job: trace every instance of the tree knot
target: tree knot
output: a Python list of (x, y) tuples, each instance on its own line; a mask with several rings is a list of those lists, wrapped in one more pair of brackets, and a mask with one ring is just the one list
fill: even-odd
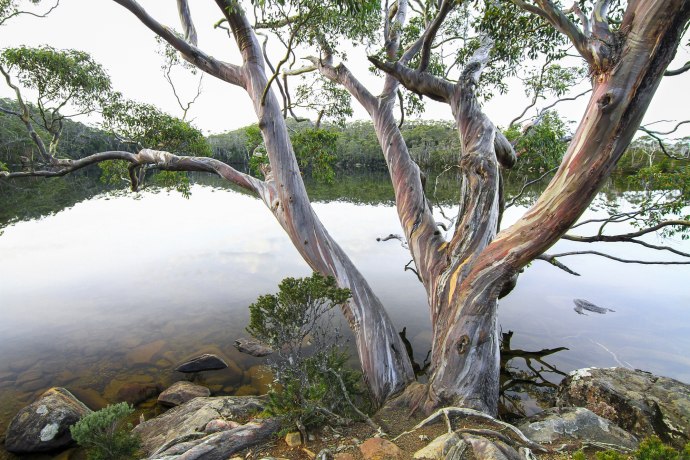
[(470, 340), (469, 336), (465, 333), (458, 341), (456, 345), (458, 353), (461, 355), (466, 353), (469, 347), (467, 346), (470, 344)]

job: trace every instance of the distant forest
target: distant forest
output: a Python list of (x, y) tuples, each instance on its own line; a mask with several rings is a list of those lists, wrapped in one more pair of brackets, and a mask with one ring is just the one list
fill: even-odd
[[(355, 121), (343, 125), (324, 125), (317, 129), (309, 122), (296, 122), (291, 119), (288, 123), (300, 166), (309, 171), (319, 159), (340, 172), (360, 168), (371, 170), (385, 170), (386, 165), (371, 122)], [(412, 156), (423, 170), (438, 170), (453, 165), (460, 146), (458, 135), (451, 122), (441, 121), (406, 121), (401, 130)], [(521, 160), (518, 164), (517, 173), (532, 174), (546, 171), (558, 165), (565, 149), (568, 134), (558, 122), (547, 121), (527, 134), (514, 130), (506, 130), (506, 134), (514, 143)], [(249, 172), (253, 157), (262, 157), (262, 139), (255, 124), (231, 131), (208, 136), (207, 140), (212, 149), (214, 157)], [(121, 141), (111, 133), (66, 119), (57, 155), (80, 158), (98, 151), (113, 150), (135, 150), (137, 146)], [(0, 113), (0, 164), (29, 168), (35, 147), (27, 135), (25, 127), (19, 119)], [(657, 141), (647, 136), (636, 139), (617, 166), (618, 174), (631, 174), (654, 164), (664, 169), (673, 167), (674, 161), (660, 150)], [(688, 150), (687, 139), (666, 147), (673, 151)], [(2, 106), (15, 109), (15, 103), (8, 99), (0, 99)], [(38, 130), (40, 135), (48, 137), (47, 133)]]

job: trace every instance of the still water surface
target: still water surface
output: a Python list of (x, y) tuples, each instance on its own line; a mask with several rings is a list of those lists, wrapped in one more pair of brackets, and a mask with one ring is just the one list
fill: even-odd
[[(195, 183), (190, 200), (175, 193), (101, 194), (49, 216), (8, 225), (0, 239), (0, 436), (15, 413), (49, 386), (65, 386), (94, 408), (116, 401), (126, 385), (167, 385), (184, 377), (172, 370), (183, 359), (211, 351), (232, 362), (229, 369), (205, 376), (205, 383), (219, 395), (260, 391), (265, 384), (254, 366), (262, 361), (238, 353), (231, 344), (243, 335), (248, 316), (247, 307), (260, 294), (274, 292), (282, 277), (309, 275), (308, 268), (274, 219), (258, 200), (229, 189)], [(499, 304), (499, 319), (503, 333), (513, 330), (512, 347), (528, 350), (565, 346), (569, 348), (545, 359), (565, 373), (580, 367), (627, 366), (690, 382), (690, 291), (688, 266), (646, 266), (622, 264), (596, 257), (573, 257), (562, 260), (583, 276), (575, 277), (537, 260), (521, 275), (517, 288)], [(410, 256), (398, 241), (377, 242), (375, 238), (401, 232), (394, 206), (387, 200), (374, 200), (375, 205), (358, 198), (357, 203), (342, 201), (319, 202), (313, 205), (326, 226), (371, 283), (400, 330), (405, 326), (419, 363), (430, 347), (428, 314), (424, 290), (411, 272), (402, 270)], [(584, 315), (575, 313), (573, 299), (584, 299), (615, 312)], [(605, 249), (627, 257), (643, 257), (637, 248), (623, 244)], [(514, 207), (505, 216), (506, 225), (525, 211)], [(552, 252), (573, 249), (575, 243), (561, 242)], [(143, 406), (149, 413), (157, 409), (150, 403)], [(525, 411), (535, 411), (527, 401)]]

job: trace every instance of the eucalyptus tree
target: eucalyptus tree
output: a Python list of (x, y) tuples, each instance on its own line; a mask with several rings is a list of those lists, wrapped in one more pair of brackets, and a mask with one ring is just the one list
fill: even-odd
[[(305, 261), (317, 272), (333, 276), (341, 287), (350, 289), (353, 298), (342, 308), (353, 331), (364, 374), (377, 405), (406, 389), (401, 400), (428, 411), (442, 404), (458, 404), (495, 414), (498, 399), (499, 353), (496, 313), (498, 295), (510, 289), (520, 269), (542, 254), (570, 228), (592, 200), (629, 143), (677, 47), (690, 17), (689, 0), (632, 0), (609, 15), (610, 1), (580, 2), (568, 12), (550, 0), (485, 2), (399, 0), (382, 8), (376, 1), (257, 1), (245, 6), (255, 10), (250, 15), (237, 0), (215, 0), (222, 18), (215, 26), (226, 29), (241, 53), (241, 63), (224, 62), (202, 51), (186, 0), (178, 0), (184, 35), (161, 24), (134, 0), (115, 0), (201, 71), (242, 89), (250, 96), (269, 161), (262, 180), (246, 175), (215, 159), (142, 148), (136, 152), (108, 151), (77, 160), (57, 158), (48, 150), (44, 168), (1, 174), (6, 177), (63, 175), (88, 165), (116, 159), (127, 162), (133, 189), (139, 186), (142, 168), (176, 171), (203, 171), (219, 175), (260, 198), (282, 226)], [(315, 70), (350, 93), (370, 114), (391, 175), (400, 221), (420, 278), (426, 288), (433, 331), (431, 367), (428, 385), (412, 385), (414, 376), (409, 357), (388, 315), (365, 279), (325, 229), (309, 203), (284, 117), (299, 104), (292, 104), (287, 76)], [(487, 90), (482, 80), (501, 90), (504, 79), (524, 57), (559, 60), (569, 45), (577, 51), (588, 67), (592, 90), (585, 114), (552, 181), (530, 210), (514, 224), (499, 232), (501, 205), (500, 167), (509, 168), (517, 161), (513, 146), (482, 112), (477, 95)], [(424, 189), (424, 179), (402, 138), (395, 110), (401, 85), (417, 94), (449, 104), (461, 141), (457, 161), (463, 177), (458, 221), (450, 238), (446, 240), (436, 223)], [(379, 39), (380, 48), (370, 61), (383, 72), (383, 91), (375, 96), (344, 64), (335, 62), (343, 54), (338, 44), (344, 39), (357, 42)], [(260, 39), (268, 29), (277, 32), (287, 51), (274, 67)], [(455, 30), (464, 43), (456, 50), (457, 61), (444, 69), (439, 52)], [(298, 69), (292, 65), (297, 47), (312, 49), (311, 66)], [(452, 70), (458, 72), (457, 80), (448, 80)], [(411, 9), (413, 16), (406, 27), (406, 16)], [(414, 108), (420, 102), (408, 96)]]

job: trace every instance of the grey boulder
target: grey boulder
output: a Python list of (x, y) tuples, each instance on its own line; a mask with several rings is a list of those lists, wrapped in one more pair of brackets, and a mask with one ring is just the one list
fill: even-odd
[(587, 408), (598, 415), (611, 421), (623, 429), (640, 438), (655, 435), (665, 442), (680, 448), (690, 441), (690, 385), (669, 378), (656, 376), (647, 372), (622, 368), (612, 368), (604, 369), (590, 368), (573, 371), (560, 385), (557, 396), (557, 407), (578, 406)]
[(179, 372), (187, 373), (191, 373), (203, 371), (224, 369), (228, 367), (227, 363), (221, 358), (213, 354), (203, 354), (179, 365), (175, 370)]
[(639, 440), (610, 421), (600, 417), (588, 409), (579, 407), (571, 407), (567, 408), (552, 408), (520, 422), (518, 427), (528, 438), (537, 443), (544, 444), (571, 444), (576, 450), (582, 442), (593, 442), (624, 447), (631, 450), (637, 447)]
[(178, 381), (161, 393), (158, 397), (158, 402), (163, 405), (170, 406), (178, 406), (187, 402), (188, 401), (197, 397), (206, 397), (210, 396), (210, 390), (206, 387), (185, 381)]
[(140, 436), (144, 453), (148, 455), (169, 450), (176, 445), (201, 440), (209, 435), (205, 430), (209, 422), (220, 419), (230, 421), (246, 420), (250, 416), (263, 410), (263, 405), (261, 399), (254, 397), (238, 397), (227, 396), (223, 397), (195, 398), (179, 406), (173, 408), (159, 416), (141, 423), (134, 428), (134, 432)]
[(34, 453), (52, 451), (67, 447), (74, 442), (68, 428), (85, 415), (92, 411), (73, 396), (67, 389), (56, 387), (48, 390), (40, 396), (38, 400), (20, 410), (10, 423), (6, 434), (5, 447), (9, 452), (18, 453)]

